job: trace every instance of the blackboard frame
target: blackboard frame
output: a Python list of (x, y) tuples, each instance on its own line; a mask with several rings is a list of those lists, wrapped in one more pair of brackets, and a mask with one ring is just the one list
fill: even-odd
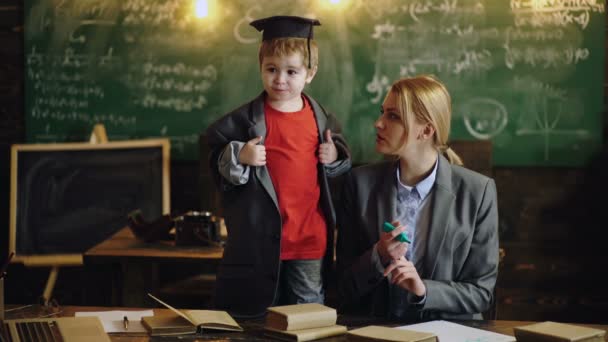
[[(36, 253), (32, 254), (19, 252), (17, 240), (23, 230), (19, 221), (19, 196), (23, 195), (24, 189), (19, 189), (19, 174), (23, 175), (20, 169), (20, 157), (24, 158), (28, 152), (41, 153), (40, 155), (53, 156), (53, 152), (61, 152), (76, 156), (80, 153), (94, 152), (131, 151), (141, 152), (149, 149), (157, 155), (160, 150), (160, 166), (163, 170), (155, 170), (157, 174), (160, 174), (162, 179), (157, 180), (161, 187), (161, 203), (153, 204), (162, 206), (162, 214), (170, 214), (170, 143), (168, 139), (144, 139), (140, 140), (117, 141), (98, 144), (84, 143), (32, 144), (17, 144), (11, 146), (11, 176), (9, 238), (9, 252), (15, 252), (12, 262), (25, 264), (27, 266), (54, 266), (83, 265), (83, 253), (78, 253)], [(26, 174), (33, 171), (25, 169)], [(110, 167), (116, 167), (108, 162)], [(29, 192), (26, 196), (30, 195), (33, 190)], [(27, 240), (30, 240), (38, 237), (32, 237)]]

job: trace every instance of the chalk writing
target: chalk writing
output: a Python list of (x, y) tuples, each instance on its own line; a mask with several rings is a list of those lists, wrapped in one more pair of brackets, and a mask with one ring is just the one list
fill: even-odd
[(134, 72), (124, 77), (129, 88), (136, 90), (144, 90), (135, 92), (133, 103), (147, 109), (165, 109), (180, 112), (188, 112), (204, 108), (208, 103), (208, 98), (204, 95), (213, 85), (218, 77), (216, 68), (211, 65), (200, 67), (194, 66), (179, 62), (175, 64), (146, 62), (141, 67), (140, 74)]
[(80, 1), (60, 0), (55, 6), (55, 12), (57, 16), (69, 18), (85, 18), (90, 19), (94, 18), (97, 20), (107, 20), (111, 21), (116, 17), (120, 10), (120, 6), (118, 2), (112, 1), (95, 0), (91, 1)]
[(505, 64), (509, 69), (513, 69), (518, 64), (523, 64), (533, 66), (538, 66), (546, 69), (549, 68), (557, 68), (565, 65), (576, 64), (589, 58), (590, 53), (587, 48), (574, 48), (570, 47), (561, 50), (554, 47), (539, 47), (529, 46), (522, 48), (517, 48), (505, 46)]
[(133, 102), (140, 105), (145, 108), (150, 109), (157, 109), (155, 108), (173, 110), (179, 112), (190, 112), (195, 109), (202, 109), (208, 102), (205, 96), (201, 95), (197, 96), (194, 98), (178, 98), (170, 96), (161, 97), (155, 94), (147, 93), (140, 98), (134, 100)]
[(578, 24), (583, 30), (588, 26), (591, 12), (599, 12), (603, 13), (605, 10), (605, 3), (593, 0), (545, 0), (541, 1), (529, 0), (511, 0), (511, 7), (513, 11), (515, 19), (515, 25), (520, 26), (529, 25), (535, 27), (540, 27), (548, 25), (557, 26), (567, 26), (571, 24)]
[(135, 126), (137, 122), (137, 117), (112, 114), (93, 114), (77, 111), (66, 111), (68, 112), (46, 109), (42, 109), (34, 107), (31, 112), (30, 118), (44, 120), (52, 119), (58, 121), (73, 121), (82, 122), (90, 125), (96, 123), (103, 122), (109, 125), (118, 126)]
[(567, 95), (567, 91), (549, 84), (545, 83), (539, 81), (528, 77), (524, 78), (515, 75), (511, 82), (512, 88), (526, 93), (530, 93), (534, 96), (539, 95), (547, 96), (560, 99), (565, 99)]
[(371, 103), (379, 103), (383, 96), (390, 86), (388, 77), (384, 75), (381, 76), (375, 75), (374, 76), (373, 80), (367, 84), (366, 88), (368, 92), (375, 95), (374, 97), (370, 99)]
[(125, 14), (122, 23), (125, 26), (143, 26), (160, 27), (164, 29), (184, 29), (189, 25), (192, 19), (190, 8), (188, 6), (189, 2), (178, 0), (169, 0), (160, 2), (145, 0), (128, 0), (123, 3), (122, 9)]
[(543, 29), (529, 30), (517, 27), (507, 27), (505, 33), (505, 42), (508, 46), (511, 42), (520, 41), (527, 42), (531, 41), (536, 42), (542, 42), (559, 41), (564, 40), (565, 34), (563, 29)]

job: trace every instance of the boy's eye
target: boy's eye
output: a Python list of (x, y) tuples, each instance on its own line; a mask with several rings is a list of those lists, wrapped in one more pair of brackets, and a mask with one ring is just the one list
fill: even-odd
[(288, 70), (288, 74), (291, 75), (296, 75), (297, 73), (297, 71), (295, 70)]
[(266, 70), (269, 72), (275, 72), (276, 70), (276, 68), (272, 67), (268, 67)]

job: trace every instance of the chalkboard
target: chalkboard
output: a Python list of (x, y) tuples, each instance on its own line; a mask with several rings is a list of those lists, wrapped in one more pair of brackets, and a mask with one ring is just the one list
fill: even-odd
[(155, 219), (170, 212), (169, 191), (169, 139), (150, 139), (145, 140), (115, 142), (100, 144), (76, 143), (48, 144), (21, 144), (12, 146), (11, 177), (11, 205), (9, 239), (9, 249), (15, 253), (15, 260), (30, 264), (77, 264), (82, 262), (82, 253), (104, 240), (121, 228), (126, 227), (128, 213), (138, 208), (147, 219)]
[(494, 165), (529, 165), (574, 166), (584, 164), (602, 143), (605, 14), (605, 2), (597, 0), (564, 1), (560, 0), (343, 0), (334, 6), (330, 0), (291, 1), (277, 0), (208, 0), (208, 18), (195, 17), (194, 0), (29, 0), (25, 7), (26, 120), (27, 140), (33, 142), (84, 140), (95, 122), (105, 123), (111, 140), (127, 138), (170, 137), (174, 159), (197, 160), (197, 136), (211, 121), (257, 95), (262, 90), (257, 56), (260, 34), (247, 24), (255, 19), (278, 14), (317, 17), (323, 24), (314, 32), (320, 48), (319, 72), (307, 91), (338, 117), (352, 146), (354, 162), (367, 162), (381, 158), (374, 152), (374, 122), (389, 85), (402, 75), (433, 74), (445, 82), (453, 97), (452, 140), (492, 139)]

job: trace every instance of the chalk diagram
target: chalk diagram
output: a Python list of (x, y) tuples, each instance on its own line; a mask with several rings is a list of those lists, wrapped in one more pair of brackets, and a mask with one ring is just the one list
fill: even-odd
[[(587, 136), (591, 133), (586, 129), (562, 128), (558, 128), (561, 119), (568, 117), (576, 117), (577, 113), (571, 112), (567, 109), (568, 105), (564, 99), (540, 95), (534, 98), (530, 97), (527, 102), (527, 107), (523, 112), (523, 114), (518, 123), (518, 127), (515, 133), (516, 136), (535, 135), (541, 135), (544, 140), (544, 159), (546, 162), (550, 158), (549, 154), (551, 146), (551, 137), (568, 135), (582, 138)], [(579, 112), (585, 112), (579, 104)]]
[(466, 101), (461, 107), (464, 123), (467, 130), (471, 135), (478, 139), (483, 140), (490, 139), (503, 131), (508, 123), (508, 113), (504, 105), (494, 99), (478, 97)]

